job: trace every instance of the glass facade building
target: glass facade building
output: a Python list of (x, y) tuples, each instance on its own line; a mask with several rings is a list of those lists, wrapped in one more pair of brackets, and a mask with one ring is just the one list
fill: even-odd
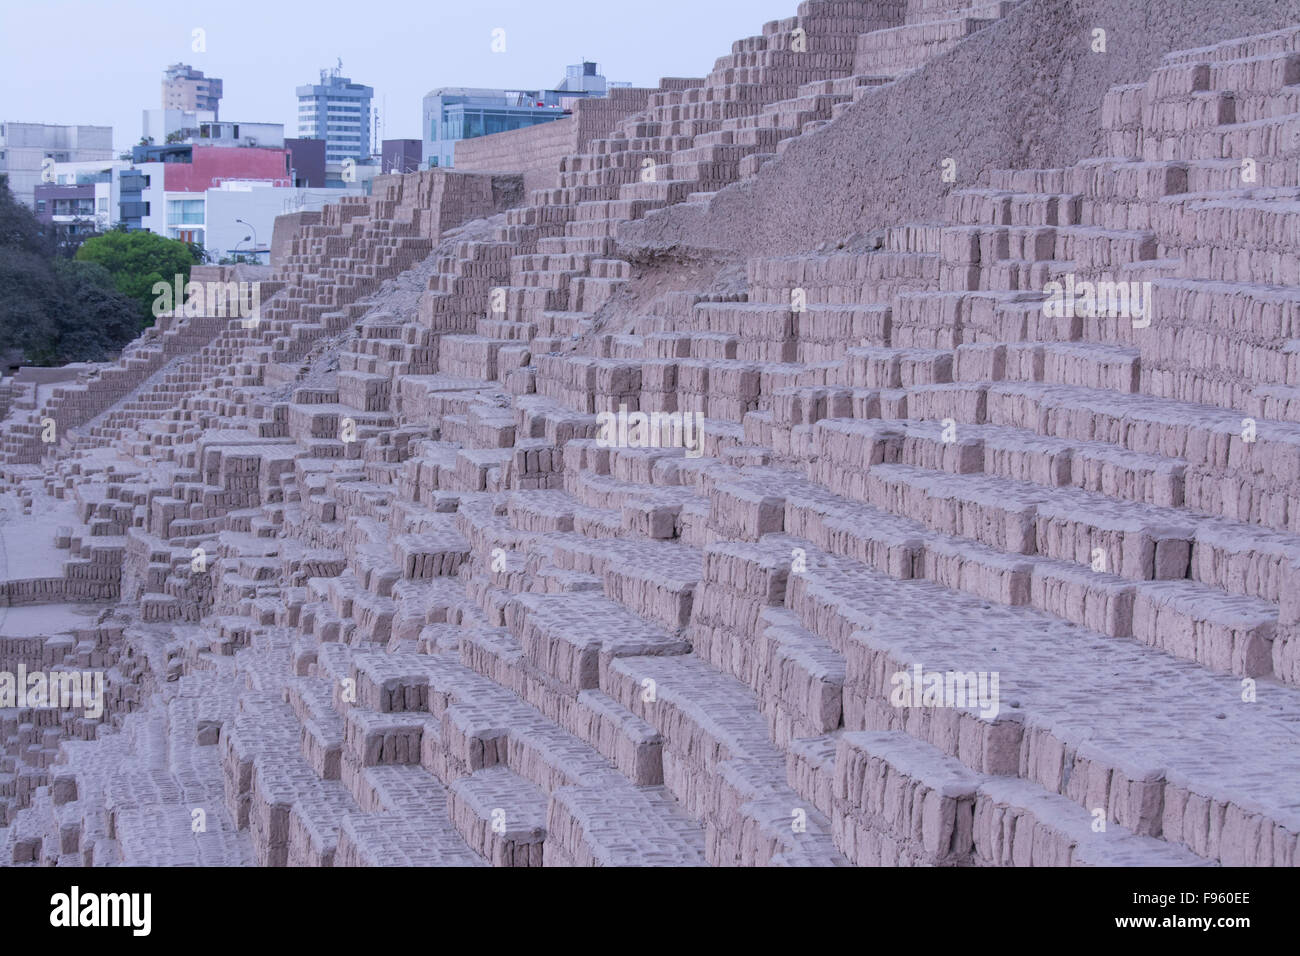
[(443, 88), (432, 91), (424, 97), (423, 116), (423, 146), (425, 167), (448, 167), (453, 165), (455, 143), (460, 140), (523, 128), (555, 120), (567, 115), (562, 102), (570, 98), (606, 95), (609, 85), (595, 63), (585, 62), (568, 68), (564, 79), (552, 90), (517, 90), (462, 88)]

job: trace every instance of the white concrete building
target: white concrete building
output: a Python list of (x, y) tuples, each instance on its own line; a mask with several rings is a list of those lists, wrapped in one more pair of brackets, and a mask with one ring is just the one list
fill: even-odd
[(202, 243), (214, 262), (237, 255), (253, 255), (263, 262), (269, 261), (269, 250), (275, 219), (279, 215), (304, 210), (317, 210), (327, 203), (337, 202), (341, 196), (357, 194), (357, 189), (315, 189), (278, 187), (261, 183), (232, 181), (203, 192), (162, 192), (162, 202), (150, 205), (162, 209), (161, 215), (154, 213), (144, 221), (144, 227), (167, 237)]
[(33, 207), (35, 186), (42, 181), (42, 170), (56, 163), (113, 159), (112, 126), (60, 125), (18, 122), (0, 122), (0, 175), (7, 175), (10, 189), (18, 200)]
[(214, 122), (216, 117), (211, 110), (154, 109), (142, 110), (142, 139), (151, 141), (154, 145), (165, 145), (170, 135), (174, 133), (186, 134), (191, 130), (198, 130), (201, 124)]
[[(94, 188), (92, 207), (86, 211), (84, 199), (64, 201), (53, 197), (37, 199), (36, 213), (49, 215), (52, 221), (62, 226), (78, 223), (93, 226), (95, 231), (103, 232), (113, 227), (119, 220), (120, 187), (120, 171), (132, 165), (126, 160), (56, 163), (47, 169), (48, 180), (39, 185), (46, 186), (73, 186)], [(76, 208), (69, 208), (67, 202), (76, 202)]]

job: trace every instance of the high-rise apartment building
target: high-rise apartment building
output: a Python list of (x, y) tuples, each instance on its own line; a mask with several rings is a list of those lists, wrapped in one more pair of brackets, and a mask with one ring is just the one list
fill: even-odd
[(178, 63), (165, 68), (162, 86), (162, 110), (211, 111), (215, 117), (219, 117), (219, 104), (223, 91), (223, 80), (205, 76), (202, 71), (195, 70), (186, 64)]
[(326, 163), (337, 163), (347, 159), (367, 159), (371, 152), (371, 103), (373, 89), (341, 75), (341, 64), (337, 68), (321, 70), (319, 84), (297, 86), (298, 107), (298, 137), (326, 140)]

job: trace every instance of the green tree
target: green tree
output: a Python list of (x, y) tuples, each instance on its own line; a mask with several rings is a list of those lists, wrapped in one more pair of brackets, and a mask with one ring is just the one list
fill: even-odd
[(112, 276), (101, 265), (58, 258), (52, 229), (47, 229), (28, 208), (15, 201), (4, 178), (0, 176), (0, 290), (0, 349), (20, 349), (25, 363), (43, 365), (102, 360), (128, 342), (140, 329), (138, 304), (116, 290)]
[(174, 287), (177, 275), (181, 277), (182, 285), (189, 280), (191, 267), (201, 260), (194, 245), (143, 231), (125, 232), (112, 231), (89, 239), (78, 250), (74, 259), (80, 262), (96, 263), (107, 271), (118, 291), (139, 303), (141, 320), (138, 328), (142, 329), (153, 323), (152, 306), (157, 296), (153, 290), (156, 283), (163, 282)]
[(0, 298), (0, 348), (21, 350), (25, 363), (42, 365), (54, 363), (57, 349), (53, 329), (62, 298), (51, 258), (46, 258), (15, 245), (0, 246), (0, 287), (6, 291)]
[(60, 362), (101, 360), (131, 341), (140, 332), (138, 316), (133, 301), (116, 290), (112, 276), (99, 264), (72, 260), (55, 260), (54, 270), (59, 279), (64, 305), (55, 324), (56, 354)]
[(0, 176), (0, 248), (18, 249), (44, 256), (52, 256), (56, 247), (51, 233), (46, 230), (30, 209), (17, 201), (8, 187), (8, 176)]

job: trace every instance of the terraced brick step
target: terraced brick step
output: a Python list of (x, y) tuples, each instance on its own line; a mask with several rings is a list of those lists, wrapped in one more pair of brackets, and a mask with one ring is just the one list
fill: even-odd
[(1063, 798), (1047, 794), (1018, 779), (977, 774), (927, 745), (899, 732), (857, 732), (838, 735), (832, 764), (835, 838), (851, 860), (861, 865), (921, 865), (1034, 866), (1192, 866), (1209, 864), (1191, 853), (1150, 837), (1141, 837), (1113, 824), (1097, 833), (1092, 816)]
[[(378, 178), (360, 195), (300, 216), (255, 324), (202, 315), (172, 322), (54, 388), (0, 381), (0, 496), (8, 540), (24, 548), (0, 586), (8, 611), (0, 665), (95, 667), (109, 676), (101, 718), (28, 710), (0, 718), (0, 855), (20, 865), (1293, 865), (1300, 828), (1291, 796), (1300, 771), (1286, 732), (1300, 706), (1300, 410), (1295, 238), (1300, 181), (1287, 146), (1297, 122), (1297, 29), (1169, 55), (1100, 101), (1098, 154), (1056, 169), (978, 170), (919, 222), (900, 222), (812, 250), (787, 243), (740, 264), (646, 255), (637, 238), (683, 217), (716, 228), (757, 174), (772, 185), (814, 158), (826, 131), (927, 82), (931, 61), (1012, 11), (1013, 4), (940, 0), (879, 4), (810, 0), (721, 56), (708, 74), (586, 100), (535, 136), (572, 135), (562, 150), (491, 160), (527, 173), (473, 173), (494, 137), (470, 141), (461, 168)], [(605, 414), (676, 416), (680, 434), (658, 442), (608, 441)], [(1054, 285), (1106, 291), (1088, 307), (1054, 309)], [(39, 439), (48, 412), (63, 438), (48, 450)], [(33, 618), (76, 625), (24, 636)]]

